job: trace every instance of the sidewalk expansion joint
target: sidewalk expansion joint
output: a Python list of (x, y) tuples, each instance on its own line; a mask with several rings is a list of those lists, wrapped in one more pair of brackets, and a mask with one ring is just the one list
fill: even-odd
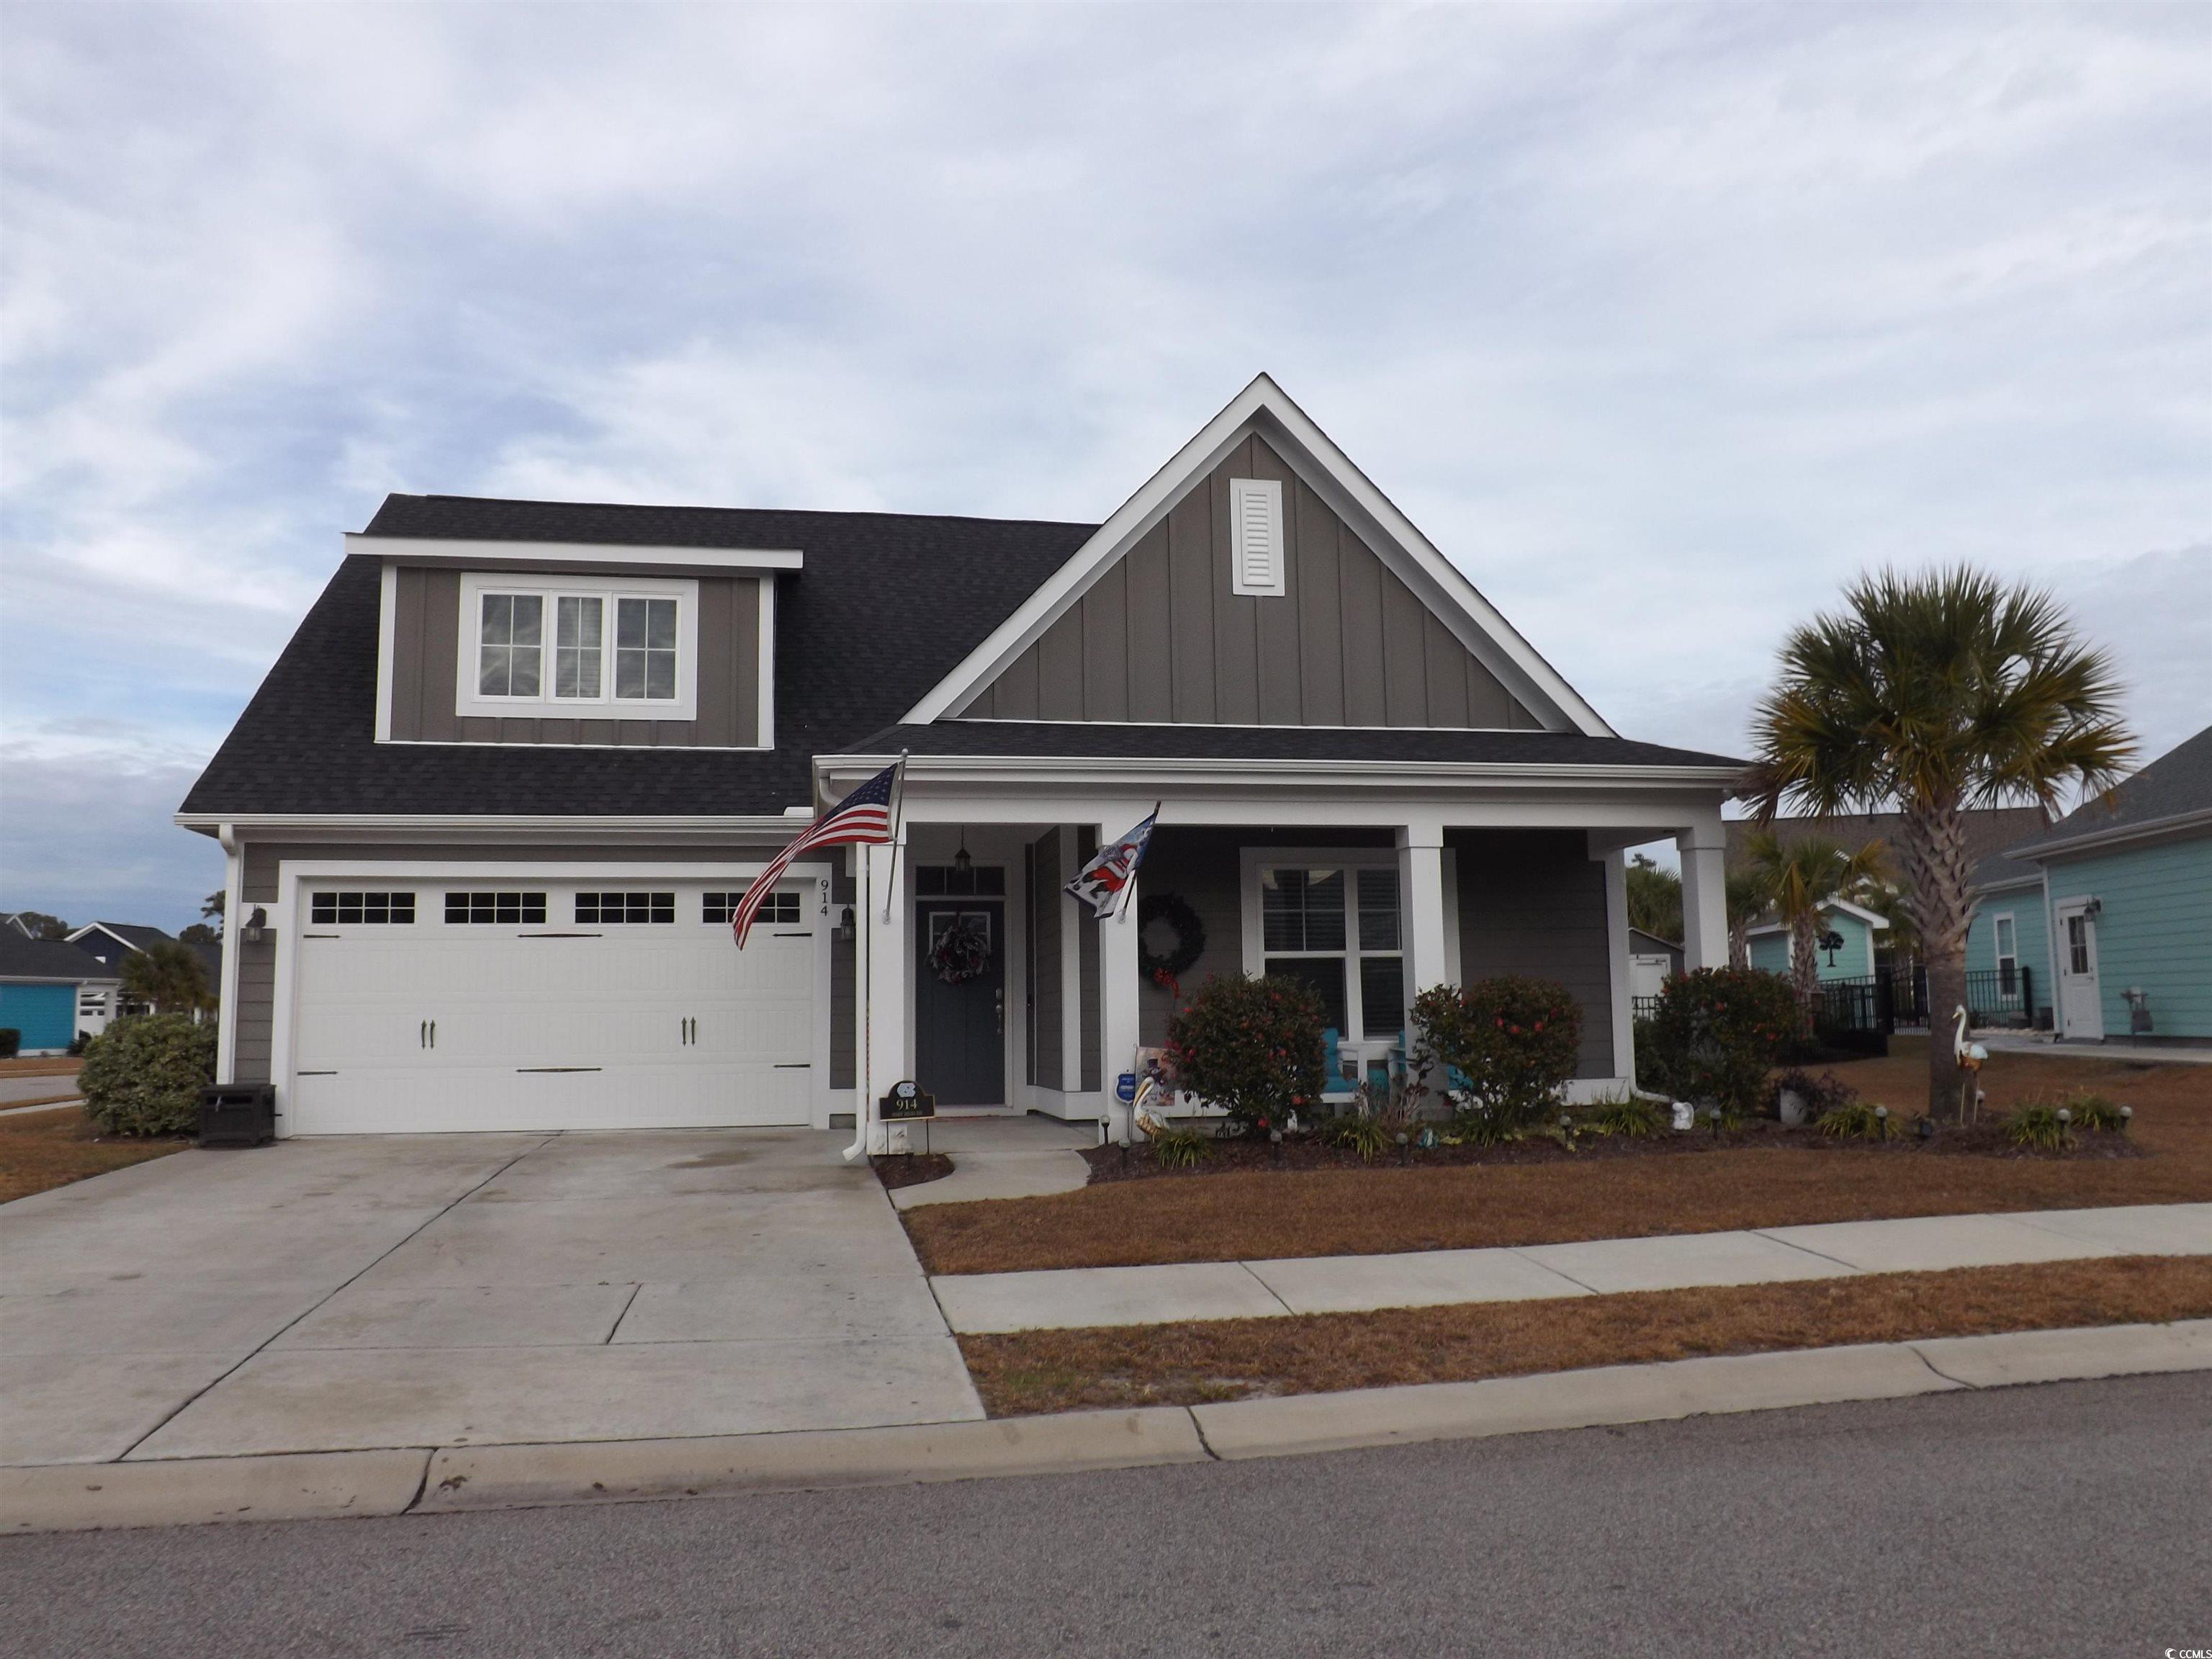
[(1505, 1247), (1510, 1253), (1545, 1272), (1551, 1273), (1581, 1289), (1592, 1294), (1607, 1294), (1595, 1286), (1581, 1280), (1551, 1263), (1538, 1261), (1526, 1253), (1528, 1249), (1543, 1247)]
[(1297, 1317), (1297, 1310), (1291, 1309), (1289, 1305), (1267, 1281), (1258, 1273), (1249, 1261), (1239, 1261), (1236, 1264), (1255, 1279), (1283, 1311), (1285, 1316)]
[(1905, 1344), (1929, 1371), (1941, 1379), (1966, 1389), (1978, 1391), (1984, 1386), (1951, 1376), (1941, 1370), (1916, 1343)]
[(1209, 1459), (1217, 1462), (1223, 1461), (1218, 1454), (1212, 1447), (1206, 1434), (1203, 1425), (1192, 1407), (1185, 1407), (1186, 1414), (1189, 1419), (1199, 1443)]
[(1745, 1230), (1749, 1236), (1757, 1237), (1796, 1250), (1843, 1269), (1845, 1273), (1854, 1275), (1862, 1274), (1869, 1271), (1854, 1264), (1792, 1240), (1780, 1237), (1771, 1231), (1759, 1229)]

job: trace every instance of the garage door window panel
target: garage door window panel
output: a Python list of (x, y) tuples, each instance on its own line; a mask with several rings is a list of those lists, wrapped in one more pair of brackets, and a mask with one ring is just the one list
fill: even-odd
[(411, 891), (372, 890), (316, 890), (311, 896), (310, 921), (313, 925), (411, 925), (415, 920), (415, 894)]
[[(756, 917), (756, 925), (798, 926), (802, 922), (801, 896), (796, 890), (778, 890), (764, 900)], [(710, 890), (703, 894), (702, 920), (706, 923), (726, 925), (732, 921), (745, 890), (741, 888), (734, 890), (719, 891)]]
[(577, 893), (574, 901), (574, 921), (580, 924), (618, 925), (673, 924), (675, 918), (676, 896), (673, 891), (599, 891)]
[(544, 891), (475, 890), (448, 890), (445, 896), (445, 920), (448, 925), (542, 925), (547, 921), (547, 895)]

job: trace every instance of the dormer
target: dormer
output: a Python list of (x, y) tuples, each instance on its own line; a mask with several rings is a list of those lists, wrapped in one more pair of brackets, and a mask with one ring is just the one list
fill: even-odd
[(773, 749), (776, 580), (802, 568), (800, 551), (348, 535), (347, 553), (380, 561), (376, 738), (379, 742)]

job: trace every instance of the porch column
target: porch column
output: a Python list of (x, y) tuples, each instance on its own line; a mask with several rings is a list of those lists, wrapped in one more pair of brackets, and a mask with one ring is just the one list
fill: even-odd
[(1412, 1000), (1420, 991), (1455, 981), (1447, 945), (1448, 930), (1456, 931), (1457, 919), (1445, 912), (1444, 852), (1441, 822), (1430, 819), (1399, 826), (1396, 834), (1401, 878), (1401, 932), (1409, 1027)]
[(1677, 831), (1675, 838), (1680, 864), (1685, 936), (1685, 970), (1727, 967), (1729, 960), (1725, 887), (1725, 832), (1717, 810), (1710, 818)]
[[(1139, 902), (1139, 880), (1133, 879), (1121, 914), (1099, 924), (1101, 1086), (1110, 1103), (1121, 1073), (1133, 1069), (1139, 1034), (1139, 993), (1141, 980), (1138, 949), (1141, 929), (1137, 912)], [(1100, 845), (1125, 833), (1149, 811), (1148, 804), (1115, 813), (1114, 819), (1099, 826), (1097, 839)]]
[(911, 947), (908, 863), (905, 844), (908, 826), (901, 824), (898, 844), (866, 844), (866, 877), (861, 895), (867, 947), (865, 964), (860, 1092), (856, 1109), (868, 1123), (868, 1151), (872, 1154), (887, 1151), (886, 1131), (872, 1117), (876, 1103), (896, 1082), (908, 1076), (908, 984)]

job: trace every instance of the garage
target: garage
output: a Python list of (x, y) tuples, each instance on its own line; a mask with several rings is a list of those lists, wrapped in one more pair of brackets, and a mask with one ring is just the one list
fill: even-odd
[(290, 1035), (282, 1133), (314, 1134), (798, 1125), (812, 1118), (820, 900), (812, 880), (787, 880), (763, 908), (742, 952), (732, 945), (728, 918), (746, 884), (743, 877), (684, 880), (583, 873), (556, 881), (509, 872), (402, 876), (387, 870), (354, 876), (301, 875), (292, 896), (291, 1017), (276, 1023)]

